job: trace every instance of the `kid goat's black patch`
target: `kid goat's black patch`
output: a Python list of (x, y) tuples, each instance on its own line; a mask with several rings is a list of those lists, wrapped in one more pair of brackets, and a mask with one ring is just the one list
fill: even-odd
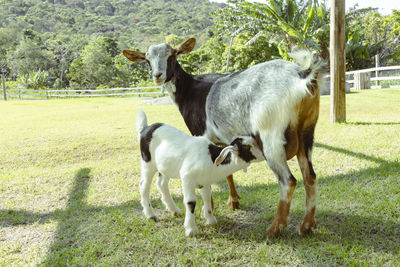
[(194, 214), (196, 203), (196, 201), (191, 201), (187, 203), (192, 214), (193, 212)]
[[(220, 154), (223, 148), (221, 148), (215, 145), (211, 144), (210, 143), (208, 147), (209, 151), (209, 154), (213, 163), (214, 163), (217, 158)], [(221, 164), (223, 165), (228, 164), (230, 164), (231, 160), (231, 154), (229, 154), (224, 160)]]
[(241, 138), (237, 138), (230, 144), (232, 145), (236, 145), (238, 148), (238, 156), (246, 162), (248, 163), (252, 160), (255, 160), (256, 158), (251, 152), (251, 146), (249, 145), (243, 145), (242, 142), (243, 139)]
[(154, 131), (163, 125), (162, 123), (155, 123), (151, 125), (144, 128), (140, 134), (141, 134), (140, 140), (140, 144), (141, 156), (144, 161), (147, 162), (151, 161), (151, 155), (149, 147), (151, 142)]

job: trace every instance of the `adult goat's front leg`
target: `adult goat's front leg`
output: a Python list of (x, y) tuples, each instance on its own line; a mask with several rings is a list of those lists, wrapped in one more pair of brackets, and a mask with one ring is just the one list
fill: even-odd
[(268, 164), (273, 171), (278, 180), (278, 182), (280, 189), (280, 198), (277, 211), (273, 221), (271, 225), (267, 230), (267, 234), (271, 237), (276, 237), (287, 225), (291, 202), (294, 191), (297, 183), (295, 179), (290, 171), (286, 161), (286, 154), (284, 148), (283, 143), (280, 138), (274, 140), (274, 136), (264, 136), (263, 143), (263, 148), (264, 154), (267, 160)]
[(236, 190), (233, 178), (233, 175), (230, 175), (226, 177), (227, 183), (228, 181), (229, 191), (229, 198), (227, 204), (232, 210), (239, 208), (240, 204), (239, 202), (240, 198)]

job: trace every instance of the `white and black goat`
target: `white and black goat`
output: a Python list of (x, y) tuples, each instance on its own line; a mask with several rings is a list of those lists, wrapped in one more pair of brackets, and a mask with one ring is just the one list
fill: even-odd
[(211, 184), (216, 183), (227, 176), (241, 169), (247, 168), (250, 162), (263, 157), (254, 138), (249, 136), (241, 136), (234, 139), (228, 147), (220, 148), (204, 137), (193, 137), (167, 124), (157, 123), (148, 126), (145, 112), (140, 109), (136, 121), (136, 129), (138, 133), (141, 155), (141, 177), (140, 184), (141, 202), (145, 216), (149, 219), (157, 220), (150, 203), (149, 196), (151, 182), (155, 173), (159, 171), (159, 176), (156, 182), (158, 188), (162, 195), (162, 202), (173, 215), (182, 214), (170, 195), (168, 184), (170, 178), (181, 178), (182, 182), (184, 204), (186, 208), (185, 223), (184, 222), (186, 236), (192, 236), (198, 233), (194, 213), (196, 202), (195, 188), (200, 188), (200, 192), (204, 202), (204, 215), (209, 225), (217, 222), (213, 214), (211, 204)]
[(122, 51), (128, 59), (135, 62), (147, 60), (151, 66), (153, 73), (153, 79), (156, 84), (164, 85), (170, 96), (177, 105), (190, 131), (198, 135), (203, 135), (214, 142), (227, 144), (236, 136), (253, 136), (257, 141), (269, 166), (277, 177), (280, 190), (280, 197), (277, 212), (271, 226), (267, 230), (268, 236), (275, 237), (286, 227), (293, 193), (297, 183), (288, 166), (286, 161), (296, 155), (302, 172), (306, 193), (306, 207), (305, 216), (300, 228), (300, 234), (309, 234), (315, 225), (316, 197), (316, 177), (312, 164), (312, 151), (315, 127), (318, 119), (319, 111), (319, 92), (324, 83), (323, 78), (326, 71), (324, 62), (307, 51), (298, 51), (290, 54), (296, 63), (282, 60), (273, 60), (255, 65), (245, 70), (221, 77), (213, 81), (204, 81), (186, 73), (178, 63), (177, 58), (180, 54), (189, 53), (195, 47), (195, 38), (190, 38), (177, 49), (172, 48), (166, 44), (150, 46), (147, 53), (127, 50)]

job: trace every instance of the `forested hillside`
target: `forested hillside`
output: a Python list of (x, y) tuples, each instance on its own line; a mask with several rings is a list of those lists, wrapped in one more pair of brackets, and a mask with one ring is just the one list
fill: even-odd
[(204, 0), (109, 0), (105, 1), (99, 0), (3, 0), (0, 6), (1, 10), (0, 23), (1, 27), (11, 29), (17, 33), (25, 29), (29, 29), (45, 35), (41, 38), (61, 39), (74, 36), (86, 36), (101, 35), (114, 38), (121, 44), (128, 44), (143, 47), (148, 45), (151, 40), (161, 41), (165, 35), (173, 34), (185, 36), (190, 35), (204, 35), (209, 28), (213, 26), (213, 20), (209, 14), (222, 7), (222, 4), (214, 3)]
[[(26, 88), (30, 89), (59, 88), (81, 89), (86, 88), (127, 87), (138, 85), (150, 85), (149, 76), (149, 69), (146, 63), (133, 63), (124, 58), (121, 49), (138, 49), (144, 51), (149, 45), (164, 42), (177, 46), (189, 37), (195, 37), (198, 41), (195, 51), (178, 58), (184, 69), (190, 73), (231, 72), (245, 69), (255, 64), (277, 58), (289, 59), (288, 52), (297, 47), (308, 49), (328, 60), (329, 56), (329, 9), (324, 3), (317, 0), (302, 1), (298, 0), (267, 0), (263, 3), (240, 0), (231, 1), (230, 5), (211, 2), (207, 0), (28, 0), (0, 0), (0, 71), (6, 78), (8, 88)], [(391, 15), (382, 16), (372, 8), (360, 9), (355, 7), (346, 13), (346, 69), (351, 70), (372, 67), (375, 62), (375, 55), (379, 57), (381, 65), (400, 65), (400, 11), (394, 10)]]
[(165, 41), (166, 36), (183, 38), (194, 35), (202, 44), (214, 30), (214, 22), (213, 13), (225, 5), (202, 0), (85, 0), (2, 0), (0, 6), (0, 72), (5, 73), (9, 82), (15, 81), (14, 87), (20, 86), (37, 89), (47, 87), (63, 88), (69, 86), (73, 88), (90, 87), (128, 86), (147, 79), (147, 71), (144, 65), (139, 69), (134, 66), (130, 67), (121, 54), (121, 50), (129, 48), (145, 49), (148, 45)]

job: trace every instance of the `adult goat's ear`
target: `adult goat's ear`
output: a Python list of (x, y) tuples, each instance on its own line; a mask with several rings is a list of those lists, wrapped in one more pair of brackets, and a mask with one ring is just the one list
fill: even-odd
[(122, 52), (124, 56), (128, 59), (133, 62), (140, 62), (146, 60), (145, 55), (146, 54), (141, 52), (129, 50), (123, 50)]
[(191, 52), (194, 48), (196, 43), (196, 39), (194, 38), (190, 38), (187, 40), (182, 44), (181, 44), (179, 48), (177, 48), (177, 55), (184, 54)]
[(214, 163), (218, 166), (219, 165), (226, 159), (229, 154), (234, 152), (238, 150), (237, 149), (235, 146), (228, 146), (223, 149), (222, 150), (219, 155), (216, 159)]

